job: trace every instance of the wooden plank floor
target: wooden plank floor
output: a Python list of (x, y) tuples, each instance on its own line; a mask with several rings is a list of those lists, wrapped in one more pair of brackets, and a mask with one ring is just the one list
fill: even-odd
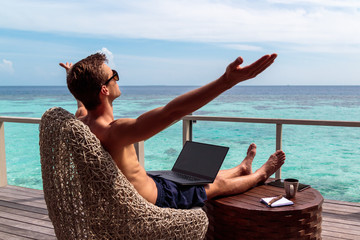
[[(0, 239), (8, 240), (15, 239), (56, 239), (51, 221), (49, 220), (45, 203), (42, 191), (14, 186), (0, 187)], [(354, 203), (329, 200), (325, 200), (323, 207), (322, 239), (360, 239), (360, 203)]]
[(48, 217), (47, 210), (42, 191), (14, 186), (0, 187), (0, 239), (8, 240), (15, 239), (56, 239), (52, 224)]

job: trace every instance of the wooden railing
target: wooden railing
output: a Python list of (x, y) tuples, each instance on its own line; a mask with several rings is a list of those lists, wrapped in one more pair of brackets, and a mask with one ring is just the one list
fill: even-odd
[[(275, 149), (278, 150), (282, 149), (282, 129), (283, 125), (302, 125), (325, 126), (352, 127), (360, 127), (360, 121), (338, 121), (316, 120), (288, 119), (259, 118), (250, 118), (228, 117), (200, 116), (191, 115), (183, 117), (183, 141), (192, 140), (193, 130), (193, 123), (196, 121), (233, 122), (244, 123), (271, 124), (276, 124), (276, 136)], [(31, 118), (9, 117), (0, 117), (0, 186), (7, 186), (7, 173), (6, 166), (4, 124), (5, 122), (39, 124), (40, 122), (40, 118)], [(144, 142), (138, 142), (135, 146), (140, 163), (144, 166)], [(281, 178), (281, 170), (278, 170), (275, 175), (276, 178)]]
[(0, 187), (8, 185), (7, 184), (7, 170), (6, 165), (5, 144), (5, 130), (4, 123), (7, 122), (20, 123), (24, 123), (39, 124), (40, 122), (40, 118), (31, 118), (11, 117), (1, 117), (0, 115)]

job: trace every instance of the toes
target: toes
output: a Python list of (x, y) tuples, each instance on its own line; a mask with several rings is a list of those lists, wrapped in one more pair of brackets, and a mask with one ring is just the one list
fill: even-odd
[(279, 167), (283, 165), (285, 161), (285, 154), (282, 150), (278, 150), (273, 154), (272, 154), (270, 158), (272, 158), (274, 162), (274, 164), (278, 166)]
[(247, 154), (248, 155), (250, 154), (253, 155), (256, 153), (256, 145), (257, 144), (253, 143), (251, 144), (250, 145), (248, 149)]
[(286, 157), (285, 158), (285, 153), (281, 150), (277, 150), (275, 154), (278, 159), (284, 161)]

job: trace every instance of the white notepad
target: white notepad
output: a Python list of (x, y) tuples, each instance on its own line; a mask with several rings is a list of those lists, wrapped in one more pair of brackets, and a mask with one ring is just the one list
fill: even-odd
[(276, 197), (268, 197), (266, 198), (261, 198), (260, 202), (264, 203), (266, 206), (271, 207), (278, 207), (291, 205), (295, 204), (292, 201), (287, 199), (288, 198), (283, 197), (280, 199), (276, 201), (270, 205), (269, 204), (270, 201), (274, 198)]

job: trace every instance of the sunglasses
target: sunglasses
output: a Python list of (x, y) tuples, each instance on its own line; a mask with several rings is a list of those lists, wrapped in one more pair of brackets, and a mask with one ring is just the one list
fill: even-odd
[(112, 70), (113, 74), (112, 77), (111, 77), (102, 85), (107, 85), (113, 78), (116, 82), (117, 81), (119, 80), (119, 76), (116, 70)]

